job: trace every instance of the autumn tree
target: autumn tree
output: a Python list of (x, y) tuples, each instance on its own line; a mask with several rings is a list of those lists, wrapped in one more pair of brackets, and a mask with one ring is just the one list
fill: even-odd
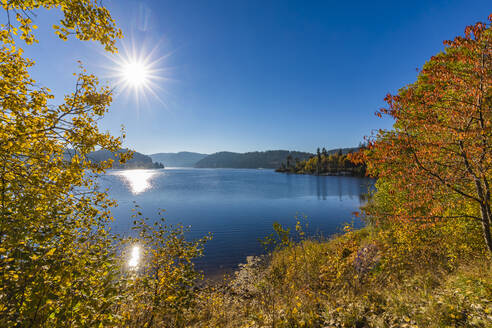
[(370, 140), (369, 148), (364, 155), (370, 175), (377, 176), (386, 189), (404, 196), (386, 206), (384, 211), (368, 213), (373, 216), (403, 220), (419, 220), (427, 224), (441, 220), (461, 218), (465, 220), (473, 220), (480, 224), (486, 246), (492, 253), (492, 241), (490, 227), (492, 223), (491, 200), (492, 148), (492, 41), (491, 15), (486, 23), (480, 23), (466, 27), (464, 35), (445, 42), (445, 50), (432, 57), (420, 71), (416, 82), (403, 88), (395, 95), (387, 95), (385, 99), (389, 106), (377, 112), (378, 116), (386, 115), (395, 120), (394, 130), (380, 132)]
[(38, 9), (56, 9), (62, 12), (63, 18), (58, 25), (54, 25), (55, 32), (63, 41), (73, 34), (77, 39), (98, 41), (107, 51), (116, 52), (115, 41), (122, 35), (107, 10), (96, 0), (4, 0), (1, 4), (6, 14), (0, 33), (0, 327), (86, 327), (110, 324), (115, 320), (111, 307), (117, 299), (116, 286), (117, 267), (114, 244), (104, 225), (111, 218), (108, 208), (113, 204), (104, 193), (96, 190), (93, 176), (111, 165), (110, 161), (97, 164), (88, 161), (86, 155), (97, 148), (115, 151), (120, 148), (120, 140), (98, 129), (97, 120), (104, 115), (112, 99), (111, 90), (107, 87), (99, 87), (97, 78), (81, 69), (73, 92), (65, 96), (61, 104), (56, 105), (51, 91), (32, 79), (28, 72), (35, 62), (23, 56), (22, 45), (28, 46), (37, 41), (33, 32), (37, 27), (31, 21)]
[(328, 153), (325, 147), (323, 147), (322, 150), (322, 155), (326, 157), (328, 157)]
[(287, 164), (286, 165), (288, 170), (290, 168), (292, 159), (292, 156), (289, 154), (287, 157), (287, 162), (286, 162)]

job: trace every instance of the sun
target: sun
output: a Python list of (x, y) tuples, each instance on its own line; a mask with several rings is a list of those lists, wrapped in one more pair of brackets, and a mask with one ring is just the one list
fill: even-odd
[(158, 55), (159, 51), (158, 46), (148, 50), (144, 45), (138, 46), (132, 42), (130, 46), (124, 43), (122, 45), (123, 51), (117, 55), (107, 56), (113, 63), (113, 65), (109, 65), (104, 68), (108, 71), (108, 76), (115, 87), (115, 91), (117, 95), (132, 96), (138, 105), (143, 101), (146, 102), (151, 98), (155, 99), (164, 104), (160, 96), (166, 92), (163, 88), (164, 84), (170, 80), (167, 76), (169, 70), (165, 65), (165, 60), (169, 55)]
[(155, 87), (154, 83), (158, 78), (156, 71), (152, 64), (144, 59), (136, 57), (132, 58), (121, 58), (117, 63), (117, 76), (118, 84), (124, 89), (132, 89), (136, 92), (141, 93), (145, 91), (152, 91), (151, 89)]
[(151, 77), (150, 69), (142, 62), (133, 61), (128, 63), (124, 63), (121, 68), (121, 74), (126, 84), (135, 88), (147, 85), (150, 81)]

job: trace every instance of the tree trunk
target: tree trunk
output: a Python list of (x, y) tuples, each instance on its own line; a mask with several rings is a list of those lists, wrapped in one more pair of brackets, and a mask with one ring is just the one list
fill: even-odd
[(492, 253), (492, 240), (490, 228), (490, 219), (489, 215), (490, 211), (490, 205), (486, 204), (482, 204), (481, 207), (482, 225), (484, 238), (487, 246), (490, 252)]

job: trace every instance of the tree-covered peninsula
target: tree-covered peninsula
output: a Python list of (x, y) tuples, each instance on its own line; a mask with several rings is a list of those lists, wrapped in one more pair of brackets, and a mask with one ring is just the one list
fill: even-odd
[(318, 147), (316, 155), (311, 156), (308, 159), (300, 160), (289, 155), (286, 159), (276, 170), (277, 172), (301, 174), (322, 175), (332, 175), (355, 176), (365, 176), (366, 172), (366, 165), (363, 163), (355, 163), (349, 159), (349, 154), (360, 150), (360, 148), (347, 148), (327, 151), (324, 147), (321, 151)]

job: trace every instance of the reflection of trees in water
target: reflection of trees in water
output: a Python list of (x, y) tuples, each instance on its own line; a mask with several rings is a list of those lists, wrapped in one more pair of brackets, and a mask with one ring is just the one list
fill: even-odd
[(327, 179), (324, 179), (324, 177), (317, 176), (316, 178), (317, 194), (318, 200), (326, 200), (327, 198)]
[(364, 182), (360, 184), (359, 201), (359, 205), (363, 205), (367, 203), (369, 200), (374, 190), (375, 192), (375, 180), (373, 179), (368, 179), (363, 181)]
[(286, 174), (287, 188), (287, 195), (292, 196), (294, 191), (293, 186), (292, 176), (290, 174)]
[(343, 185), (341, 180), (340, 177), (335, 178), (337, 179), (337, 183), (338, 189), (337, 189), (338, 191), (339, 201), (342, 201), (343, 189)]
[(359, 196), (359, 205), (363, 205), (367, 202), (369, 198), (369, 194), (367, 193), (360, 193)]
[[(374, 180), (370, 179), (363, 179), (354, 177), (326, 176), (315, 176), (316, 190), (317, 200), (325, 200), (329, 197), (337, 197), (339, 201), (343, 201), (344, 197), (351, 200), (358, 199), (361, 205), (365, 204), (368, 200), (370, 191), (374, 189)], [(289, 189), (292, 187), (290, 184)]]

